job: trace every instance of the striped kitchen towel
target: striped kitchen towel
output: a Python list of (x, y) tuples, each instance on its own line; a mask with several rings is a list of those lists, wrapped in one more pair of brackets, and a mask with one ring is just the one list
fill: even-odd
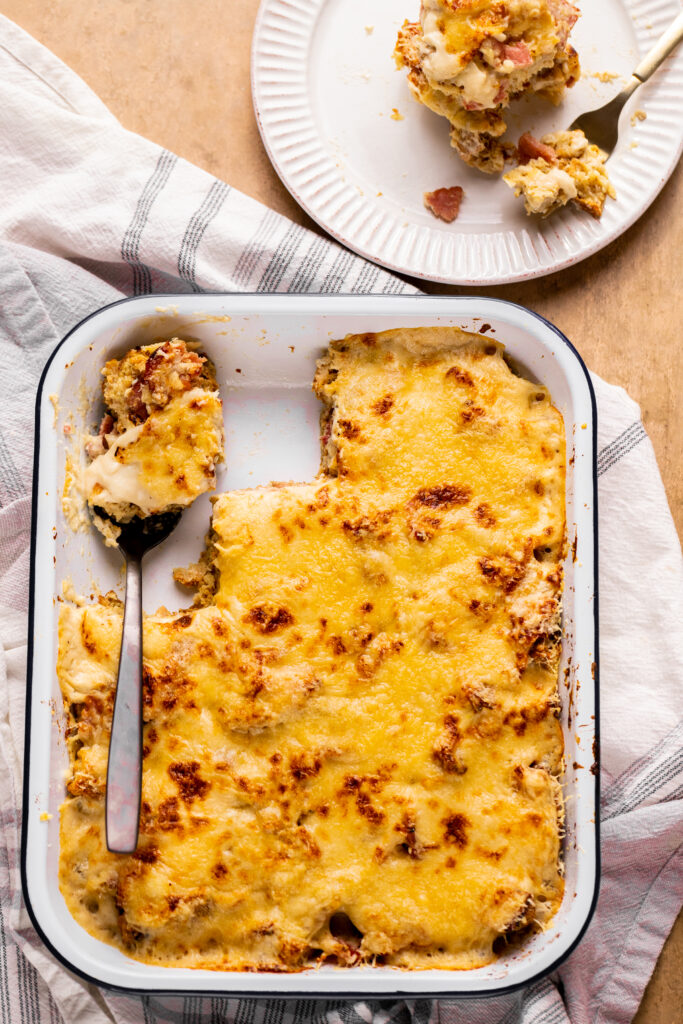
[(19, 857), (33, 405), (40, 370), (61, 336), (88, 313), (126, 294), (223, 290), (395, 293), (413, 290), (397, 278), (294, 224), (153, 144), (124, 130), (79, 78), (13, 24), (0, 17), (0, 382), (0, 642), (0, 820), (0, 1024), (132, 1024), (222, 1022), (241, 1024), (374, 1024), (407, 1023), (480, 1024), (625, 1024), (630, 1021), (682, 900), (683, 778), (683, 646), (677, 625), (683, 605), (683, 568), (680, 549), (653, 454), (636, 406), (623, 391), (594, 378), (599, 412), (603, 881), (597, 912), (581, 945), (554, 976), (506, 998), (469, 1001), (299, 1002), (125, 996), (95, 989), (71, 975), (50, 956), (31, 927), (19, 892)]

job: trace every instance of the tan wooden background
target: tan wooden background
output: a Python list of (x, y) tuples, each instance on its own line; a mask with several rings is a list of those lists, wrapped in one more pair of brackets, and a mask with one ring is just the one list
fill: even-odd
[[(252, 111), (249, 74), (249, 53), (257, 0), (41, 0), (0, 0), (0, 11), (22, 26), (79, 73), (127, 128), (157, 142), (301, 224), (318, 230), (292, 199), (275, 174), (262, 147)], [(573, 268), (533, 282), (476, 290), (524, 304), (554, 322), (578, 348), (590, 368), (612, 383), (622, 385), (641, 405), (644, 423), (653, 442), (679, 534), (683, 529), (683, 496), (681, 398), (683, 392), (681, 258), (683, 247), (683, 169), (681, 165), (645, 216), (621, 238), (600, 253)], [(681, 914), (666, 945), (635, 1020), (637, 1024), (677, 1024), (683, 1020), (683, 918)], [(430, 291), (475, 292), (415, 282)]]

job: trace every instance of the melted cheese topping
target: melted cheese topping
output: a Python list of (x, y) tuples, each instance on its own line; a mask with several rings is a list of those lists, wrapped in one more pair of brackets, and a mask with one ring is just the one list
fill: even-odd
[(187, 507), (199, 495), (215, 486), (215, 465), (222, 453), (222, 408), (218, 393), (195, 387), (151, 413), (144, 423), (129, 428), (119, 435), (107, 435), (111, 446), (83, 470), (83, 485), (91, 507), (102, 507), (122, 522), (137, 514), (150, 515), (174, 506)]
[(545, 389), (511, 373), (498, 343), (445, 327), (352, 337), (332, 344), (316, 373), (315, 389), (323, 401), (323, 471), (316, 481), (223, 494), (214, 506), (213, 535), (219, 582), (213, 605), (176, 616), (147, 616), (144, 627), (145, 745), (141, 838), (133, 856), (110, 855), (104, 845), (103, 788), (121, 619), (119, 608), (62, 606), (58, 674), (71, 720), (72, 776), (61, 822), (60, 886), (72, 913), (89, 932), (148, 962), (211, 968), (296, 970), (324, 959), (343, 965), (380, 962), (407, 968), (473, 968), (493, 960), (500, 937), (546, 925), (561, 902), (559, 773), (562, 765), (562, 734), (555, 716), (564, 520), (564, 437), (562, 420)]

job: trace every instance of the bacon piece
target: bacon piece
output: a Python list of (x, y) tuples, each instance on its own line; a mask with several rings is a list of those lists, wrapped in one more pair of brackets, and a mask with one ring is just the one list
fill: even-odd
[(463, 188), (459, 186), (440, 188), (432, 192), (426, 192), (423, 197), (426, 208), (438, 218), (448, 223), (452, 223), (458, 216), (464, 193)]
[(517, 148), (518, 164), (527, 164), (531, 159), (540, 158), (552, 164), (557, 162), (557, 154), (553, 148), (539, 141), (530, 133), (526, 132), (520, 137)]
[(533, 61), (531, 53), (527, 45), (522, 39), (513, 43), (504, 44), (504, 61), (510, 61), (517, 67), (525, 67), (531, 65)]
[(114, 425), (114, 420), (112, 414), (106, 413), (102, 419), (99, 431), (99, 435), (102, 439), (107, 434), (112, 432)]
[(486, 44), (492, 48), (496, 60), (502, 64), (508, 60), (516, 67), (527, 67), (533, 64), (533, 59), (527, 44), (524, 40), (516, 40), (505, 43), (493, 38), (486, 39)]
[(580, 10), (567, 0), (548, 0), (548, 8), (555, 21), (556, 29), (561, 46), (565, 45), (570, 32), (580, 15)]
[(133, 382), (126, 395), (126, 401), (131, 418), (135, 421), (140, 422), (145, 422), (149, 415), (149, 411), (145, 403), (142, 398), (142, 380), (139, 378)]
[(85, 449), (89, 457), (93, 459), (102, 454), (107, 450), (109, 446), (105, 436), (113, 431), (114, 423), (113, 417), (108, 413), (106, 413), (101, 422), (97, 438), (92, 438), (85, 444)]

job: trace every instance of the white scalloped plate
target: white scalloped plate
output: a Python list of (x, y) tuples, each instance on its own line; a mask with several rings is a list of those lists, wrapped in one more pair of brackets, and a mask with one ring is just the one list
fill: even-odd
[[(622, 115), (620, 142), (608, 165), (618, 200), (608, 200), (600, 222), (572, 206), (544, 221), (526, 216), (521, 202), (502, 181), (465, 167), (450, 146), (447, 122), (411, 99), (404, 72), (396, 71), (391, 57), (398, 29), (405, 19), (415, 20), (420, 0), (262, 0), (255, 28), (252, 55), (252, 87), (255, 110), (264, 145), (277, 172), (298, 203), (331, 235), (363, 256), (399, 272), (450, 284), (489, 285), (538, 277), (569, 266), (594, 253), (624, 232), (648, 207), (671, 175), (683, 147), (683, 47), (667, 60), (649, 83), (640, 88)], [(568, 126), (580, 112), (598, 107), (618, 91), (639, 60), (680, 12), (680, 0), (583, 0), (583, 14), (571, 37), (582, 59), (583, 76), (558, 109), (539, 99), (519, 101), (507, 118), (511, 140), (527, 129), (538, 135)], [(466, 193), (457, 223), (445, 225), (424, 209), (423, 192), (459, 183)], [(630, 123), (635, 109), (645, 110), (647, 119)], [(604, 83), (595, 76), (605, 71), (619, 77)], [(403, 119), (391, 117), (395, 108)]]

